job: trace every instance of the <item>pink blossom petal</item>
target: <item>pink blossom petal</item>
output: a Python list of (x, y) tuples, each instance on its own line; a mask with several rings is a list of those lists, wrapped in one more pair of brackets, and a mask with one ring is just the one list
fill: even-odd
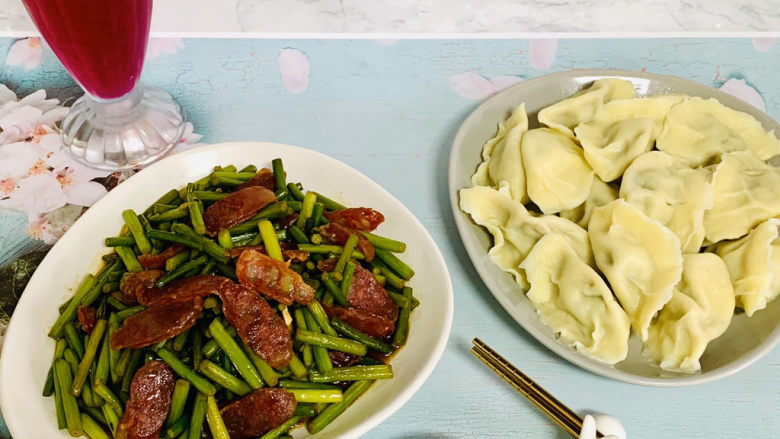
[(54, 126), (56, 122), (63, 120), (65, 116), (66, 116), (70, 109), (66, 107), (57, 107), (47, 111), (43, 114), (41, 119), (39, 120), (39, 124), (44, 125), (50, 126)]
[(776, 42), (778, 38), (761, 37), (759, 38), (753, 38), (752, 43), (755, 50), (759, 52), (767, 52), (772, 49)]
[(26, 96), (19, 101), (19, 105), (27, 105), (32, 106), (40, 110), (44, 113), (55, 108), (59, 105), (59, 99), (47, 99), (45, 90), (42, 89), (37, 91)]
[(202, 135), (194, 133), (194, 127), (192, 123), (186, 121), (184, 131), (180, 140), (179, 143), (193, 144), (197, 144), (202, 139)]
[[(0, 143), (4, 143), (9, 141), (20, 140), (26, 137), (26, 134), (32, 132), (43, 114), (40, 109), (30, 106), (25, 105), (17, 108), (0, 118), (0, 129), (2, 129), (2, 133), (0, 133)], [(13, 131), (14, 135), (9, 134)]]
[(22, 65), (27, 69), (34, 69), (40, 65), (42, 57), (42, 48), (40, 38), (36, 37), (31, 37), (16, 41), (11, 47), (5, 61), (8, 66), (18, 66)]
[(44, 157), (43, 151), (39, 148), (34, 147), (34, 144), (27, 142), (17, 142), (0, 146), (0, 178), (20, 178), (26, 176), (27, 172), (36, 162)]
[(46, 213), (62, 206), (66, 203), (67, 198), (59, 182), (54, 174), (49, 173), (32, 176), (22, 179), (18, 182), (16, 188), (9, 198), (0, 201), (0, 209), (23, 212), (29, 215), (34, 215)]
[(529, 63), (532, 68), (540, 70), (547, 70), (553, 65), (556, 55), (558, 43), (558, 39), (531, 39), (529, 42)]
[(55, 153), (61, 149), (62, 147), (60, 136), (58, 133), (51, 133), (40, 136), (38, 139), (38, 144), (42, 150), (46, 152), (48, 157), (50, 153)]
[(146, 59), (153, 59), (162, 54), (174, 54), (178, 52), (178, 50), (184, 47), (184, 41), (180, 38), (150, 38), (148, 43)]
[(107, 191), (104, 186), (98, 183), (89, 181), (77, 181), (77, 182), (63, 186), (63, 190), (67, 198), (67, 202), (73, 205), (90, 207), (98, 200), (105, 195)]
[(26, 136), (23, 130), (18, 127), (11, 127), (4, 130), (0, 130), (0, 144), (9, 143), (7, 142), (12, 142), (24, 139)]
[(203, 136), (194, 132), (194, 126), (190, 122), (186, 122), (183, 134), (178, 144), (172, 149), (171, 153), (173, 154), (181, 152), (203, 145), (203, 144), (199, 142)]
[(449, 80), (454, 91), (460, 96), (467, 99), (478, 100), (483, 99), (494, 93), (493, 85), (487, 78), (473, 71), (452, 76)]
[(0, 82), (0, 105), (6, 104), (7, 102), (16, 101), (16, 94), (12, 91), (6, 86)]
[(757, 90), (749, 85), (742, 79), (731, 78), (724, 83), (720, 88), (721, 91), (736, 97), (742, 100), (764, 112), (766, 112), (766, 105), (763, 99)]
[(64, 149), (60, 149), (46, 159), (46, 164), (52, 168), (55, 173), (62, 174), (66, 173), (68, 178), (74, 181), (83, 182), (89, 181), (93, 179), (105, 177), (111, 174), (111, 171), (94, 169), (81, 164), (73, 159)]
[(0, 179), (0, 198), (4, 198), (12, 194), (16, 187), (15, 181), (11, 178), (7, 178), (3, 179)]
[(490, 80), (491, 86), (492, 84), (493, 93), (496, 93), (517, 83), (522, 82), (523, 78), (516, 76), (500, 76)]
[(278, 63), (282, 80), (286, 88), (293, 93), (298, 94), (302, 93), (308, 88), (309, 82), (310, 65), (307, 56), (302, 52), (296, 49), (283, 49), (280, 54), (278, 59)]

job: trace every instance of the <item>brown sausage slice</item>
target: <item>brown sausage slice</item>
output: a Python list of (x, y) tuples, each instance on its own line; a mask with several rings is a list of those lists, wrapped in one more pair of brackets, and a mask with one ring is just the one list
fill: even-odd
[(138, 303), (138, 297), (144, 294), (144, 290), (154, 288), (155, 283), (166, 273), (161, 270), (146, 270), (134, 273), (129, 273), (123, 276), (120, 283), (121, 301), (127, 305), (133, 305)]
[(348, 208), (331, 212), (325, 212), (324, 215), (330, 222), (343, 225), (353, 229), (370, 232), (376, 229), (384, 220), (383, 214), (371, 208), (358, 207), (356, 208)]
[(395, 321), (385, 318), (377, 316), (367, 311), (353, 307), (329, 306), (323, 303), (323, 307), (330, 318), (336, 317), (345, 322), (354, 328), (366, 334), (378, 339), (385, 339), (393, 335), (395, 328)]
[(328, 350), (328, 354), (332, 364), (335, 367), (342, 367), (351, 366), (357, 363), (361, 358), (360, 356), (333, 350)]
[(258, 172), (253, 178), (237, 187), (237, 191), (248, 187), (258, 186), (262, 186), (274, 192), (276, 188), (275, 185), (275, 181), (273, 171), (267, 168), (261, 168)]
[(78, 319), (83, 329), (87, 334), (91, 334), (93, 329), (96, 323), (97, 317), (97, 309), (90, 307), (79, 305), (77, 309), (77, 313)]
[(398, 305), (391, 299), (382, 285), (377, 281), (372, 272), (357, 264), (350, 285), (348, 293), (348, 300), (353, 307), (360, 309), (393, 322), (396, 321), (398, 313)]
[(259, 356), (273, 367), (278, 369), (287, 365), (291, 360), (293, 353), (291, 336), (284, 321), (258, 293), (242, 285), (232, 283), (221, 291), (222, 309), (228, 322), (235, 327), (238, 334), (252, 349)]
[(351, 228), (335, 222), (319, 227), (318, 231), (326, 243), (331, 243), (340, 245), (344, 245), (348, 239), (350, 235), (355, 234), (358, 238), (357, 249), (361, 251), (364, 254), (366, 261), (371, 262), (374, 258), (375, 254), (375, 250), (373, 246), (363, 234), (359, 230)]
[(296, 302), (303, 304), (311, 303), (314, 298), (314, 291), (312, 287), (305, 283), (300, 275), (288, 267), (286, 263), (271, 258), (254, 250), (243, 251), (236, 262), (236, 274), (240, 283), (245, 285), (268, 297), (288, 306)]
[(220, 276), (206, 275), (198, 275), (192, 277), (176, 280), (161, 288), (153, 287), (152, 288), (140, 289), (136, 292), (137, 300), (141, 305), (148, 306), (152, 306), (159, 303), (167, 303), (183, 301), (188, 301), (195, 297), (204, 297), (213, 294), (217, 294), (225, 285), (233, 283), (228, 278)]
[(222, 408), (220, 412), (231, 439), (246, 439), (258, 437), (282, 424), (292, 417), (298, 404), (292, 394), (281, 388), (262, 388), (254, 391)]
[(187, 248), (180, 244), (174, 244), (158, 254), (143, 254), (138, 256), (138, 260), (145, 269), (160, 269), (164, 267), (167, 259), (185, 250)]
[(398, 314), (398, 306), (389, 296), (386, 291), (378, 282), (372, 273), (361, 266), (357, 264), (351, 281), (347, 298), (350, 303), (351, 307), (329, 306), (323, 305), (329, 316), (338, 318), (362, 332), (380, 339), (393, 335)]
[(187, 301), (175, 302), (164, 304), (158, 304), (127, 318), (122, 326), (113, 333), (110, 340), (111, 349), (116, 350), (123, 348), (141, 348), (175, 336), (193, 326), (202, 311), (203, 305), (202, 297), (195, 297)]
[(161, 361), (151, 361), (139, 369), (135, 374), (131, 383), (129, 400), (117, 431), (116, 439), (157, 439), (169, 412), (175, 383), (174, 375), (169, 366)]
[(220, 229), (224, 229), (240, 223), (246, 220), (270, 203), (276, 200), (274, 192), (262, 186), (251, 186), (232, 193), (228, 196), (216, 202), (212, 205), (204, 212), (203, 217), (206, 228), (208, 234), (213, 237), (217, 235)]

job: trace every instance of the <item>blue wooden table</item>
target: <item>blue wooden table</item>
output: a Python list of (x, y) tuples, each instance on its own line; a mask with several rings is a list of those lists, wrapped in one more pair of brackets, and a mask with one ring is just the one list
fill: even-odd
[[(780, 438), (780, 348), (737, 375), (714, 383), (682, 389), (647, 388), (611, 381), (584, 371), (560, 359), (524, 332), (504, 311), (479, 280), (460, 243), (451, 215), (446, 186), (447, 164), (451, 142), (460, 123), (484, 96), (508, 83), (552, 71), (580, 68), (618, 68), (676, 75), (717, 87), (730, 78), (740, 78), (760, 93), (770, 115), (780, 118), (780, 45), (746, 39), (643, 39), (609, 40), (575, 39), (557, 41), (489, 40), (372, 41), (368, 40), (188, 40), (164, 46), (171, 50), (147, 61), (143, 79), (170, 91), (181, 101), (205, 143), (236, 140), (263, 140), (303, 146), (335, 156), (376, 180), (411, 209), (439, 244), (450, 269), (455, 293), (455, 318), (450, 344), (431, 378), (402, 409), (366, 436), (373, 438), (563, 438), (567, 436), (469, 353), (471, 338), (479, 336), (576, 411), (609, 413), (621, 419), (632, 438)], [(0, 40), (0, 82), (23, 94), (42, 87), (61, 97), (73, 92), (73, 84), (54, 57), (44, 50), (41, 66), (30, 69), (1, 63), (13, 40)], [(20, 214), (0, 215), (0, 263), (36, 243), (25, 235), (27, 216)]]

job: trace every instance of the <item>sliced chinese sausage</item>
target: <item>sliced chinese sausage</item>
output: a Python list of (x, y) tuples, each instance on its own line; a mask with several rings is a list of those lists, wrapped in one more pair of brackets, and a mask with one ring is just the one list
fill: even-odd
[(79, 305), (77, 309), (77, 316), (82, 328), (87, 334), (91, 334), (97, 319), (97, 311), (95, 308)]
[(175, 384), (175, 377), (169, 366), (161, 361), (150, 361), (140, 368), (135, 374), (131, 382), (129, 398), (127, 402), (125, 411), (117, 430), (116, 439), (158, 439), (169, 411)]
[(146, 270), (134, 273), (129, 273), (123, 276), (120, 283), (121, 301), (127, 305), (133, 305), (138, 303), (138, 296), (143, 295), (145, 290), (155, 287), (155, 283), (166, 273), (161, 270)]
[(294, 414), (297, 404), (294, 395), (281, 388), (260, 388), (233, 402), (222, 408), (220, 412), (231, 439), (246, 439), (258, 437), (289, 420)]
[(320, 271), (328, 273), (332, 272), (335, 268), (336, 262), (337, 264), (338, 258), (334, 258), (324, 259), (317, 262), (317, 267)]
[(355, 234), (358, 238), (357, 249), (363, 253), (366, 261), (371, 262), (373, 259), (375, 254), (375, 250), (373, 246), (368, 240), (360, 231), (335, 222), (331, 222), (326, 225), (322, 226), (317, 229), (318, 233), (323, 237), (324, 242), (331, 244), (345, 245), (350, 235)]
[(351, 281), (348, 293), (348, 300), (353, 307), (367, 311), (373, 314), (391, 321), (395, 323), (398, 313), (398, 306), (389, 296), (386, 291), (376, 279), (372, 272), (357, 264)]
[(226, 319), (235, 328), (237, 333), (252, 349), (259, 356), (273, 367), (278, 369), (287, 365), (291, 360), (293, 353), (291, 336), (284, 321), (258, 293), (243, 285), (231, 283), (221, 290), (222, 309)]
[(221, 288), (232, 282), (227, 277), (208, 275), (199, 275), (191, 277), (177, 280), (161, 288), (154, 287), (143, 289), (139, 289), (136, 293), (137, 302), (145, 306), (152, 306), (159, 303), (167, 303), (190, 300), (195, 297), (204, 297), (213, 294), (218, 294)]
[(185, 331), (194, 325), (203, 308), (203, 301), (201, 297), (195, 297), (189, 300), (162, 304), (157, 304), (127, 318), (122, 326), (113, 333), (110, 340), (111, 349), (116, 350), (123, 348), (141, 348), (175, 336)]
[(357, 355), (342, 352), (333, 350), (328, 350), (328, 354), (332, 364), (335, 367), (342, 367), (351, 366), (355, 364), (359, 361), (361, 357)]
[[(309, 253), (302, 250), (282, 248), (283, 257), (287, 260), (293, 260), (301, 262), (305, 262), (309, 257)], [(265, 254), (267, 254), (264, 246), (260, 245), (236, 247), (227, 250), (228, 257), (233, 258), (238, 258), (244, 251), (253, 250)]]
[(337, 223), (357, 230), (366, 231), (374, 231), (384, 220), (383, 214), (371, 208), (358, 207), (356, 208), (348, 208), (323, 214), (330, 222)]
[(377, 316), (367, 311), (353, 307), (329, 306), (323, 303), (323, 307), (330, 318), (335, 317), (340, 319), (359, 331), (378, 339), (385, 339), (391, 336), (395, 329), (395, 321), (382, 317)]
[(296, 302), (303, 304), (311, 303), (314, 298), (314, 291), (312, 287), (305, 283), (300, 275), (288, 267), (286, 263), (271, 258), (254, 250), (243, 251), (236, 262), (236, 274), (240, 283), (268, 297), (288, 306)]
[(138, 260), (145, 269), (159, 269), (164, 267), (167, 260), (171, 257), (185, 250), (187, 248), (180, 244), (174, 244), (158, 254), (143, 254), (138, 256)]
[(237, 190), (241, 190), (250, 187), (257, 186), (261, 186), (273, 191), (275, 190), (275, 181), (273, 171), (267, 168), (261, 168), (253, 178), (237, 187)]
[(246, 220), (270, 203), (276, 200), (274, 192), (262, 186), (251, 186), (232, 193), (223, 199), (216, 202), (212, 205), (204, 212), (203, 217), (207, 232), (211, 237), (216, 236), (220, 229), (225, 229), (242, 222)]
[(310, 254), (305, 251), (294, 249), (283, 249), (282, 252), (285, 259), (289, 261), (306, 262), (309, 258)]
[(293, 213), (284, 217), (279, 220), (279, 225), (280, 229), (282, 229), (286, 230), (291, 226), (296, 223), (300, 215), (296, 212)]
[(372, 273), (361, 266), (357, 264), (351, 281), (347, 298), (350, 303), (351, 307), (331, 306), (326, 306), (325, 309), (329, 316), (334, 316), (344, 321), (360, 331), (377, 338), (387, 338), (393, 333), (398, 314), (398, 306), (389, 296), (386, 291), (378, 282)]

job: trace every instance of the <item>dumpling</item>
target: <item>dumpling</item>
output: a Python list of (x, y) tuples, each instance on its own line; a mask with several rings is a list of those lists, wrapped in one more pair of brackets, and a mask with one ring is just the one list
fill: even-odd
[(744, 309), (747, 315), (751, 316), (757, 311), (765, 308), (769, 302), (777, 297), (780, 292), (780, 250), (780, 239), (778, 239), (778, 227), (780, 227), (780, 219), (771, 219), (760, 224), (747, 235), (739, 240), (717, 244), (713, 249), (725, 262), (733, 283), (737, 305)]
[(652, 149), (654, 141), (654, 123), (649, 119), (639, 118), (622, 120), (610, 125), (582, 124), (575, 128), (575, 133), (583, 148), (585, 157), (598, 176), (604, 181), (609, 182), (619, 178), (625, 170), (636, 157)]
[(694, 253), (700, 251), (705, 235), (705, 231), (703, 223), (705, 211), (713, 207), (713, 191), (708, 170), (703, 168), (691, 169), (680, 158), (672, 156), (660, 151), (652, 151), (639, 156), (628, 168), (623, 176), (620, 189), (620, 197), (639, 209), (649, 217), (660, 222), (679, 237), (683, 253)]
[(647, 340), (647, 329), (653, 316), (671, 299), (673, 287), (679, 282), (682, 269), (682, 259), (679, 238), (668, 229), (623, 200), (619, 199), (595, 209), (588, 227), (588, 233), (597, 266), (606, 277), (621, 305), (628, 315), (634, 328), (643, 340)]
[(567, 239), (579, 257), (588, 263), (593, 265), (593, 258), (586, 230), (567, 220), (554, 216), (535, 217), (530, 214), (521, 203), (511, 198), (508, 193), (508, 189), (504, 183), (498, 190), (492, 188), (479, 186), (460, 190), (460, 208), (471, 216), (475, 223), (486, 228), (494, 237), (494, 246), (487, 252), (490, 259), (504, 271), (512, 274), (518, 284), (524, 288), (529, 287), (524, 275), (518, 267), (541, 237), (552, 232), (559, 233)]
[(555, 213), (576, 207), (584, 202), (587, 198), (594, 178), (593, 171), (583, 157), (582, 149), (569, 138), (558, 132), (548, 128), (539, 128), (528, 131), (523, 137), (521, 144), (522, 160), (526, 173), (526, 177), (528, 197), (546, 214)]
[(560, 212), (560, 216), (574, 222), (583, 228), (587, 228), (592, 215), (593, 209), (605, 205), (618, 198), (618, 189), (594, 176), (593, 182), (588, 197), (585, 202), (573, 209), (565, 210)]
[(685, 99), (683, 95), (662, 95), (644, 98), (615, 100), (604, 104), (595, 114), (591, 121), (581, 124), (575, 128), (575, 134), (583, 148), (585, 157), (598, 176), (606, 183), (618, 179), (636, 157), (651, 150), (663, 124), (664, 119), (671, 107)]
[(715, 168), (713, 175), (714, 204), (712, 208), (704, 213), (704, 225), (707, 239), (714, 244), (722, 240), (739, 238), (747, 234), (753, 227), (766, 220), (780, 215), (780, 169), (762, 161), (750, 152), (725, 153), (721, 162)]
[(483, 161), (479, 166), (476, 172), (472, 177), (472, 184), (476, 186), (492, 186), (497, 187), (501, 181), (507, 181), (512, 198), (522, 202), (527, 202), (525, 175), (520, 152), (520, 142), (528, 127), (528, 121), (524, 104), (520, 104), (507, 120), (505, 125), (501, 123), (495, 137), (487, 141), (482, 150)]
[(655, 95), (630, 99), (618, 99), (609, 101), (598, 109), (591, 120), (586, 123), (613, 123), (621, 120), (642, 118), (651, 120), (655, 125), (659, 134), (663, 126), (666, 117), (672, 107), (687, 100), (690, 96), (681, 94), (666, 94), (662, 95)]
[(495, 136), (487, 141), (483, 146), (481, 155), (483, 160), (478, 166), (476, 172), (472, 175), (471, 180), (472, 186), (490, 186), (493, 184), (490, 180), (488, 172), (488, 166), (496, 144), (505, 138), (507, 129), (502, 120), (498, 124), (497, 132)]
[(681, 282), (674, 288), (672, 298), (659, 313), (648, 329), (648, 338), (645, 343), (643, 353), (666, 370), (689, 373), (698, 371), (701, 367), (699, 361), (708, 343), (725, 332), (729, 325), (734, 312), (735, 296), (726, 266), (718, 256), (710, 253), (683, 254), (683, 268)]
[(773, 132), (765, 130), (760, 123), (751, 115), (728, 108), (714, 98), (706, 99), (694, 97), (672, 108), (667, 117), (662, 130), (657, 140), (657, 148), (670, 154), (683, 157), (690, 166), (699, 166), (716, 162), (724, 152), (741, 151), (751, 151), (763, 161), (780, 154), (780, 143)]
[(627, 356), (630, 327), (629, 318), (614, 298), (610, 290), (598, 273), (581, 259), (563, 236), (556, 233), (549, 233), (540, 239), (520, 266), (525, 272), (530, 286), (527, 296), (536, 309), (541, 321), (577, 350), (591, 357), (609, 364), (613, 364), (623, 360)]
[(596, 112), (604, 103), (618, 99), (627, 99), (636, 97), (636, 92), (632, 83), (625, 80), (614, 78), (606, 78), (597, 80), (589, 87), (564, 100), (558, 102), (539, 111), (538, 116), (538, 121), (573, 138), (574, 136), (573, 129), (581, 123), (586, 122), (591, 119)]

